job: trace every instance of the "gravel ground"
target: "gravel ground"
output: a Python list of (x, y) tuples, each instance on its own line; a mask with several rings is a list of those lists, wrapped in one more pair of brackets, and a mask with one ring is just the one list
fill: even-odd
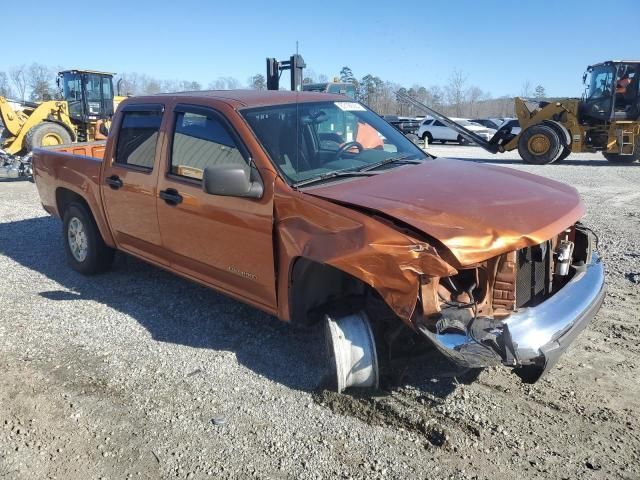
[(600, 314), (547, 377), (534, 386), (524, 385), (503, 367), (462, 374), (434, 355), (415, 360), (406, 383), (392, 391), (356, 397), (319, 391), (323, 370), (321, 330), (299, 332), (258, 311), (121, 254), (109, 274), (85, 278), (65, 266), (59, 221), (47, 216), (40, 207), (35, 186), (27, 182), (0, 182), (0, 479), (177, 478), (521, 478), (640, 478), (640, 404), (638, 315), (640, 303), (640, 165), (616, 168), (596, 155), (574, 155), (561, 165), (525, 166), (507, 156), (491, 157), (475, 147), (431, 146), (436, 155), (491, 161), (554, 178), (577, 186), (588, 207), (586, 222), (598, 232), (607, 268), (608, 294)]

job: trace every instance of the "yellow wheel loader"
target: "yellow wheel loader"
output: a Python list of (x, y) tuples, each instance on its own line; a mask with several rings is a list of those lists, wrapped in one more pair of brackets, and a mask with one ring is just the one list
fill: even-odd
[[(640, 158), (640, 61), (606, 61), (588, 67), (583, 77), (585, 91), (582, 98), (574, 98), (535, 102), (520, 98), (515, 99), (516, 120), (505, 123), (488, 142), (426, 106), (403, 94), (396, 95), (440, 120), (470, 141), (493, 153), (517, 150), (525, 163), (538, 164), (547, 164), (561, 161), (572, 152), (601, 152), (609, 162), (631, 164)], [(520, 133), (513, 133), (512, 129), (519, 125)]]
[[(35, 147), (59, 145), (81, 141), (91, 141), (103, 138), (117, 104), (124, 98), (114, 96), (112, 73), (83, 70), (67, 70), (58, 73), (57, 83), (61, 91), (62, 100), (50, 100), (39, 103), (12, 101), (0, 96), (0, 118), (5, 127), (0, 138), (0, 151), (6, 155), (28, 154)], [(19, 106), (14, 108), (11, 104)]]

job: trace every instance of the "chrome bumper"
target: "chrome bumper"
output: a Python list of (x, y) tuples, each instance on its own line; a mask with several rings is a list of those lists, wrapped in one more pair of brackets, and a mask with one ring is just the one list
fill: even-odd
[(457, 364), (469, 367), (482, 367), (500, 363), (513, 367), (524, 367), (530, 370), (530, 376), (536, 380), (556, 363), (560, 356), (594, 317), (602, 304), (605, 295), (604, 276), (604, 266), (594, 251), (590, 263), (581, 271), (576, 272), (572, 279), (559, 291), (539, 305), (522, 309), (510, 315), (502, 324), (491, 332), (496, 340), (493, 348), (468, 331), (467, 335), (447, 333), (435, 333), (422, 326), (418, 326), (419, 331), (430, 340), (444, 354)]

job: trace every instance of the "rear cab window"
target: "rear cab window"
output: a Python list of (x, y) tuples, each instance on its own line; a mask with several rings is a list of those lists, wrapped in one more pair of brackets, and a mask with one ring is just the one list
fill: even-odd
[(212, 109), (179, 105), (175, 110), (175, 125), (171, 149), (170, 166), (170, 174), (176, 176), (198, 181), (202, 180), (205, 168), (218, 165), (234, 165), (242, 168), (249, 176), (250, 170), (247, 153), (228, 123), (221, 115)]
[(164, 109), (162, 105), (127, 105), (123, 110), (121, 123), (118, 135), (114, 162), (115, 166), (123, 166), (141, 170), (151, 171), (154, 165), (157, 143)]

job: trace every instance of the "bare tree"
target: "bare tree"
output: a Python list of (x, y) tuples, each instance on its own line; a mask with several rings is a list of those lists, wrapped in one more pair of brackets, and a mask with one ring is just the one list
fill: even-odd
[(266, 88), (266, 82), (265, 77), (261, 74), (258, 73), (251, 77), (250, 78), (248, 83), (250, 88), (256, 90), (265, 90)]
[(464, 105), (466, 101), (465, 88), (467, 81), (467, 76), (461, 70), (454, 69), (449, 79), (449, 83), (445, 88), (447, 99), (456, 116), (458, 117), (462, 116)]
[(6, 72), (2, 71), (1, 73), (0, 71), (0, 96), (12, 98), (12, 91), (11, 87), (9, 83), (8, 74), (7, 76)]
[(161, 82), (154, 78), (143, 76), (142, 93), (150, 95), (160, 93), (163, 91), (162, 87)]
[(27, 76), (26, 74), (27, 68), (25, 65), (21, 65), (12, 68), (9, 73), (10, 78), (13, 84), (16, 89), (19, 99), (24, 102), (26, 98), (27, 80)]
[(482, 99), (486, 98), (485, 94), (479, 87), (473, 86), (468, 89), (466, 94), (468, 106), (467, 112), (470, 117), (474, 117), (479, 116), (478, 108), (478, 104)]
[(37, 102), (42, 101), (49, 100), (53, 97), (52, 93), (53, 87), (53, 81), (55, 76), (52, 72), (51, 69), (43, 65), (34, 62), (27, 71), (27, 84), (31, 91), (30, 95), (30, 99)]
[(531, 97), (532, 93), (532, 85), (530, 81), (526, 80), (523, 84), (521, 89), (521, 93), (520, 96), (526, 98)]
[(236, 78), (232, 77), (220, 77), (209, 84), (209, 89), (218, 90), (229, 90), (236, 89), (240, 88), (240, 82)]
[(140, 93), (139, 91), (140, 83), (141, 85), (140, 76), (136, 73), (123, 73), (117, 77), (116, 85), (120, 84), (120, 95), (136, 95)]

